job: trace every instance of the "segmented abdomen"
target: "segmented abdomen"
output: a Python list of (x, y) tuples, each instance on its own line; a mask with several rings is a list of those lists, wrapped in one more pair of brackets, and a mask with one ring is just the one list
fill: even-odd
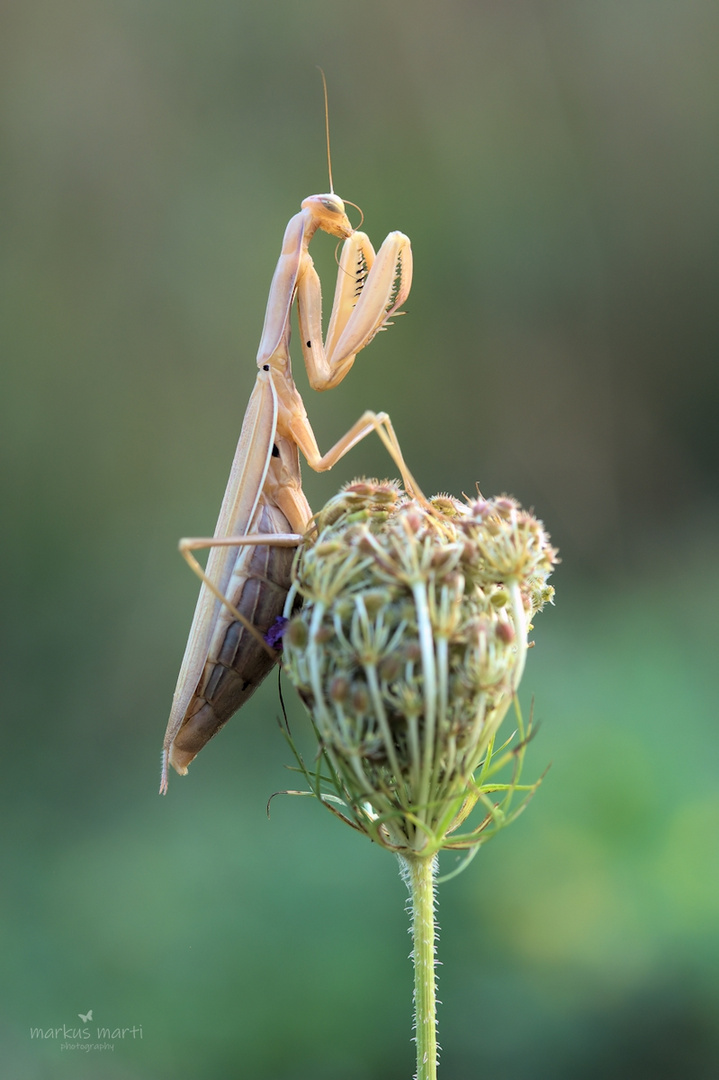
[[(218, 620), (203, 673), (172, 746), (171, 761), (184, 769), (208, 741), (247, 701), (274, 666), (278, 654), (271, 655), (248, 629), (223, 606)], [(228, 598), (236, 609), (264, 636), (282, 613), (290, 583), (294, 548), (259, 545), (238, 548), (238, 559), (228, 590)], [(253, 530), (258, 533), (291, 532), (289, 524), (277, 507), (262, 505)]]

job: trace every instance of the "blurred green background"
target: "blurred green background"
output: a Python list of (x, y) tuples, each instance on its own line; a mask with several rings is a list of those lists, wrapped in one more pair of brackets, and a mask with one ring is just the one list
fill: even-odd
[[(161, 739), (198, 587), (176, 552), (177, 537), (211, 532), (253, 377), (267, 291), (286, 222), (306, 195), (327, 189), (319, 63), (329, 81), (335, 188), (362, 206), (374, 242), (396, 227), (412, 237), (416, 274), (406, 316), (371, 345), (340, 389), (305, 399), (321, 448), (327, 448), (366, 407), (390, 411), (411, 467), (425, 490), (512, 492), (544, 519), (561, 551), (556, 607), (541, 616), (522, 691), (541, 723), (527, 761), (528, 776), (553, 766), (527, 813), (440, 892), (440, 1033), (444, 1079), (702, 1078), (719, 1076), (718, 748), (715, 682), (719, 426), (717, 365), (719, 10), (711, 0), (493, 3), (488, 0), (245, 3), (241, 0), (37, 0), (4, 6), (0, 46), (2, 187), (3, 715), (1, 1075), (9, 1080), (195, 1080), (391, 1080), (412, 1075), (411, 981), (403, 890), (393, 861), (307, 800), (276, 798), (269, 822), (264, 807), (271, 792), (292, 785), (273, 677), (163, 800), (157, 796)], [(96, 1025), (143, 1028), (105, 1052), (62, 1051), (59, 1040), (32, 1040), (29, 1029), (75, 1025), (92, 1008)], [(330, 474), (304, 476), (313, 507), (354, 475), (393, 472), (378, 441), (368, 439)], [(334, 241), (318, 236), (312, 250), (325, 281), (333, 281)], [(300, 730), (303, 713), (286, 687), (292, 723)]]

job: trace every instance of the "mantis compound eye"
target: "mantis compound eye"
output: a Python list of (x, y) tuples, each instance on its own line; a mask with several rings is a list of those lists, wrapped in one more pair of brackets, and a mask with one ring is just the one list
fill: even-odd
[(339, 197), (332, 195), (325, 195), (320, 197), (321, 205), (327, 210), (332, 213), (336, 213), (340, 215), (345, 214), (345, 208), (343, 202)]

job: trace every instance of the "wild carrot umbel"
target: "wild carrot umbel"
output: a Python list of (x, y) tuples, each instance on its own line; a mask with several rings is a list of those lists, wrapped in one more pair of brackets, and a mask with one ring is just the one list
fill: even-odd
[[(298, 553), (286, 615), (300, 596), (304, 606), (291, 619), (284, 635), (284, 667), (307, 707), (318, 742), (318, 757), (309, 766), (295, 749), (298, 763), (314, 794), (341, 819), (398, 855), (412, 896), (418, 1077), (425, 1080), (436, 1074), (434, 971), (434, 866), (440, 849), (476, 850), (481, 843), (516, 816), (537, 785), (519, 785), (519, 774), (527, 737), (516, 702), (516, 690), (524, 668), (532, 619), (554, 595), (547, 581), (557, 556), (541, 523), (509, 497), (461, 501), (445, 494), (426, 501), (408, 496), (393, 482), (359, 481), (345, 487), (317, 516), (315, 538)], [(495, 747), (499, 725), (514, 702), (519, 731), (518, 745)], [(505, 783), (496, 779), (497, 770), (510, 763), (514, 769)], [(471, 828), (466, 819), (478, 803), (484, 814)], [(517, 790), (525, 796), (513, 809), (510, 804)]]

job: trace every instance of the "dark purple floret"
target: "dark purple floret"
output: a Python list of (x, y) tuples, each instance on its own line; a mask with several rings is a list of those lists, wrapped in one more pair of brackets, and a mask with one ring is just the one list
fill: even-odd
[(282, 639), (289, 620), (282, 616), (277, 616), (274, 622), (265, 633), (264, 638), (268, 645), (276, 649), (281, 649), (282, 645)]

